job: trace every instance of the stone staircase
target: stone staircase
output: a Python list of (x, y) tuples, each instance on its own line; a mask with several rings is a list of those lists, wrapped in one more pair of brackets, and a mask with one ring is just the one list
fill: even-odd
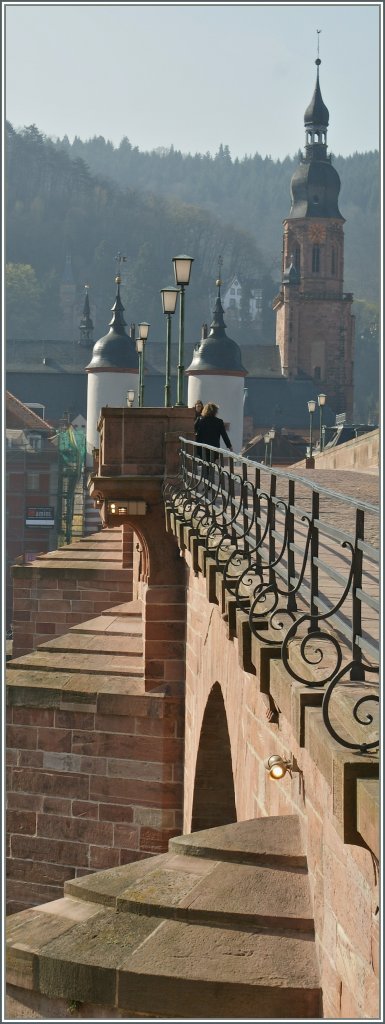
[(102, 520), (98, 509), (94, 501), (89, 495), (87, 490), (85, 490), (84, 497), (84, 535), (86, 536), (91, 535), (102, 529)]
[(24, 1006), (37, 1007), (52, 1019), (70, 1015), (134, 1018), (144, 1016), (157, 1018), (316, 1019), (322, 1017), (321, 996), (306, 859), (297, 815), (248, 820), (171, 839), (167, 854), (66, 882), (64, 899), (13, 916), (8, 923), (8, 978), (13, 1018)]
[(8, 669), (17, 670), (43, 672), (76, 672), (97, 675), (123, 675), (128, 678), (143, 679), (143, 627), (139, 602), (127, 602), (109, 610), (105, 613), (71, 628), (68, 633), (39, 645), (38, 649), (9, 662)]

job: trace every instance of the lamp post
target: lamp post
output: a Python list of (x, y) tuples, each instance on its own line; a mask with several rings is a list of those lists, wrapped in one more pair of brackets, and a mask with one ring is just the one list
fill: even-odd
[(177, 299), (180, 290), (175, 286), (170, 286), (161, 290), (161, 295), (163, 312), (167, 318), (166, 347), (166, 355), (165, 390), (164, 403), (165, 407), (171, 406), (170, 395), (171, 354), (171, 315), (175, 314)]
[(265, 451), (264, 462), (267, 467), (268, 463), (268, 453), (270, 438), (270, 434), (267, 432), (264, 436), (265, 447)]
[(320, 414), (320, 452), (324, 451), (323, 450), (323, 446), (322, 425), (322, 410), (325, 405), (326, 401), (326, 394), (320, 394), (316, 397), (318, 397), (318, 403)]
[(127, 393), (127, 405), (130, 409), (133, 405), (133, 404), (135, 397), (135, 391), (130, 389)]
[(180, 310), (179, 333), (178, 373), (177, 382), (177, 399), (176, 406), (184, 406), (184, 289), (189, 284), (193, 259), (192, 257), (185, 255), (180, 255), (173, 258), (175, 281), (180, 291)]
[(308, 408), (310, 421), (309, 440), (309, 458), (312, 459), (313, 455), (313, 417), (316, 407), (316, 400), (309, 400), (307, 404)]
[(138, 323), (139, 336), (136, 342), (136, 348), (139, 355), (139, 387), (138, 404), (140, 408), (144, 405), (144, 350), (147, 339), (150, 324), (144, 322)]
[(270, 448), (269, 465), (272, 466), (272, 457), (273, 445), (273, 441), (275, 438), (275, 430), (273, 427), (269, 432)]

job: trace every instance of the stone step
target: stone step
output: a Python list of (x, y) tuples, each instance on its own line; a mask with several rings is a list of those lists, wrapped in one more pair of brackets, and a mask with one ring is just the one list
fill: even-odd
[(223, 861), (232, 861), (244, 864), (272, 864), (295, 868), (305, 868), (307, 863), (303, 846), (299, 820), (297, 815), (285, 815), (259, 818), (195, 832), (191, 834), (178, 836), (169, 841), (169, 850), (179, 854), (208, 858), (212, 858)]
[[(307, 873), (303, 866), (284, 867), (244, 863), (244, 856), (271, 856), (274, 835), (288, 858), (296, 858), (295, 839), (299, 844), (296, 857), (303, 858), (299, 820), (282, 817), (238, 823), (213, 830), (216, 835), (210, 844), (210, 830), (203, 831), (192, 855), (172, 852), (66, 882), (64, 899), (11, 916), (8, 926), (9, 967), (7, 981), (27, 989), (37, 987), (42, 994), (75, 1000), (101, 1003), (121, 1016), (121, 1012), (167, 1018), (318, 1019), (322, 1016), (318, 965), (316, 957)], [(210, 851), (208, 857), (203, 854), (204, 842)], [(214, 849), (224, 854), (215, 860)]]
[(39, 670), (43, 672), (64, 672), (73, 674), (79, 672), (95, 675), (103, 674), (116, 675), (139, 676), (143, 675), (143, 670), (137, 662), (128, 659), (127, 655), (95, 654), (96, 655), (73, 653), (46, 653), (39, 648), (38, 650), (14, 659), (8, 663), (8, 669), (13, 670), (20, 668), (24, 669)]
[[(127, 870), (127, 886), (116, 899), (116, 911), (152, 915), (197, 923), (207, 923), (245, 927), (252, 926), (280, 930), (314, 933), (314, 924), (311, 908), (307, 873), (305, 869), (280, 869), (264, 866), (224, 863), (169, 854), (161, 865), (152, 862), (152, 870), (137, 868), (133, 871)], [(76, 880), (65, 885), (65, 893), (78, 896), (81, 890), (82, 898), (93, 903), (93, 881), (91, 876), (88, 884), (77, 886)]]
[(130, 637), (125, 634), (121, 636), (115, 634), (111, 636), (104, 633), (97, 635), (84, 633), (65, 634), (65, 635), (40, 644), (38, 650), (56, 653), (64, 653), (71, 652), (82, 653), (86, 651), (93, 653), (125, 655), (135, 659), (143, 656), (143, 642), (141, 637)]
[(134, 638), (143, 636), (143, 624), (142, 619), (134, 615), (130, 616), (110, 615), (104, 612), (104, 614), (71, 627), (70, 633), (83, 634), (111, 634)]

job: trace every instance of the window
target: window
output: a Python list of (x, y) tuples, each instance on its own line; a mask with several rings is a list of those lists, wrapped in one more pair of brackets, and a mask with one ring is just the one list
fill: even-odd
[(314, 244), (312, 251), (312, 272), (317, 274), (320, 270), (320, 248), (318, 244)]
[(299, 277), (300, 275), (300, 246), (296, 245), (294, 249), (294, 264), (298, 274)]
[(34, 434), (30, 434), (29, 437), (29, 442), (35, 451), (41, 451), (42, 447), (42, 439), (41, 435)]
[(331, 275), (334, 276), (336, 275), (336, 252), (335, 247), (332, 247), (331, 254)]
[(314, 380), (317, 381), (321, 380), (321, 368), (318, 366), (317, 365), (314, 369)]
[(26, 487), (27, 491), (38, 492), (39, 490), (39, 473), (33, 472), (27, 472)]

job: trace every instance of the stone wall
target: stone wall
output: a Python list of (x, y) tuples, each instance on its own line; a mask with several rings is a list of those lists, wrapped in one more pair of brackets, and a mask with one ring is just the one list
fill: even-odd
[(133, 588), (132, 549), (132, 531), (125, 541), (124, 558), (125, 569), (122, 573), (122, 531), (119, 527), (114, 530), (107, 530), (75, 542), (68, 546), (42, 556), (29, 565), (14, 565), (13, 570), (13, 656), (18, 657), (32, 650), (49, 639), (63, 634), (72, 626), (80, 623), (123, 601), (132, 599)]
[[(169, 838), (181, 832), (183, 731), (183, 708), (180, 698), (159, 693), (151, 697), (114, 692), (112, 681), (105, 692), (90, 692), (90, 681), (78, 680), (78, 689), (65, 692), (66, 675), (58, 672), (55, 689), (43, 681), (41, 687), (21, 685), (15, 675), (14, 685), (8, 686), (7, 737), (7, 877), (7, 911), (12, 913), (62, 896), (64, 882), (99, 869), (125, 864), (166, 850)], [(94, 689), (104, 681), (94, 679)]]
[[(380, 443), (379, 430), (377, 429), (344, 443), (331, 450), (326, 450), (321, 453), (313, 453), (316, 469), (322, 469), (360, 470), (365, 473), (369, 469), (379, 473)], [(306, 464), (305, 460), (291, 465), (290, 470), (303, 469)]]
[[(201, 801), (223, 802), (223, 777), (226, 760), (231, 757), (237, 820), (262, 816), (298, 813), (301, 817), (309, 867), (323, 994), (325, 1017), (370, 1017), (378, 1014), (378, 886), (376, 860), (378, 853), (378, 825), (365, 835), (373, 843), (370, 850), (358, 832), (355, 807), (357, 774), (376, 774), (378, 768), (370, 757), (349, 756), (327, 733), (322, 721), (320, 689), (310, 690), (290, 679), (275, 650), (275, 658), (258, 643), (251, 646), (242, 618), (237, 612), (236, 628), (223, 617), (221, 587), (215, 591), (214, 574), (206, 564), (206, 576), (195, 571), (189, 550), (184, 550), (188, 570), (186, 696), (186, 720), (184, 832), (189, 832), (199, 811), (196, 796), (199, 774), (198, 754), (202, 755), (202, 726), (212, 693), (220, 687), (227, 721), (229, 745), (210, 762), (206, 760), (206, 787)], [(302, 773), (287, 774), (281, 782), (272, 782), (263, 763), (272, 752), (297, 761)], [(211, 719), (214, 746), (217, 739), (215, 719)]]

